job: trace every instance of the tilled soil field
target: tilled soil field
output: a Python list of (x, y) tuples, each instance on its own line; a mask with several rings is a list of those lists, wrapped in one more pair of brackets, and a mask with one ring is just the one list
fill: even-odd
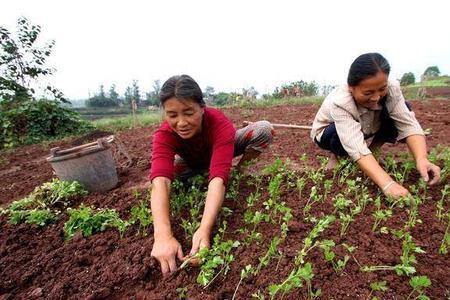
[[(325, 260), (322, 248), (317, 245), (306, 254), (304, 261), (311, 264), (314, 275), (310, 281), (285, 293), (279, 292), (274, 298), (295, 299), (308, 299), (308, 285), (313, 291), (322, 290), (319, 299), (371, 299), (374, 295), (381, 299), (407, 299), (412, 291), (409, 281), (410, 277), (391, 271), (362, 272), (362, 266), (388, 265), (392, 266), (400, 264), (405, 238), (391, 233), (404, 227), (410, 218), (409, 208), (397, 206), (393, 207), (393, 216), (384, 220), (376, 231), (372, 231), (375, 207), (374, 201), (368, 202), (366, 209), (355, 215), (346, 232), (341, 235), (342, 222), (333, 204), (335, 198), (340, 192), (356, 204), (358, 197), (348, 192), (346, 185), (339, 182), (340, 174), (326, 174), (322, 181), (328, 180), (332, 183), (322, 200), (311, 205), (310, 214), (304, 213), (314, 184), (311, 176), (321, 165), (318, 156), (325, 155), (309, 138), (309, 131), (290, 129), (279, 129), (269, 150), (260, 157), (249, 173), (240, 179), (237, 197), (225, 199), (224, 205), (233, 211), (226, 219), (228, 226), (223, 238), (241, 242), (232, 252), (234, 257), (226, 277), (221, 274), (205, 289), (197, 283), (199, 267), (188, 267), (167, 277), (161, 275), (158, 263), (150, 256), (153, 242), (151, 225), (146, 237), (137, 234), (137, 227), (131, 226), (121, 238), (117, 230), (109, 229), (86, 238), (78, 234), (71, 240), (65, 242), (63, 227), (68, 218), (65, 214), (55, 223), (45, 227), (32, 226), (27, 224), (10, 225), (6, 216), (0, 216), (0, 299), (179, 299), (231, 299), (240, 280), (241, 270), (247, 265), (257, 266), (265, 255), (273, 238), (281, 234), (278, 216), (274, 222), (262, 222), (255, 228), (262, 238), (246, 244), (246, 233), (240, 230), (248, 226), (244, 219), (245, 212), (265, 211), (263, 202), (272, 197), (268, 187), (274, 176), (262, 171), (265, 166), (272, 164), (276, 158), (288, 159), (287, 168), (295, 174), (291, 179), (285, 174), (276, 200), (292, 210), (292, 217), (289, 221), (287, 235), (278, 245), (279, 256), (271, 260), (255, 274), (244, 279), (236, 292), (235, 299), (251, 299), (253, 294), (269, 298), (269, 285), (282, 283), (298, 265), (295, 261), (299, 252), (305, 245), (304, 241), (319, 219), (335, 213), (336, 219), (316, 240), (334, 240), (336, 260), (350, 256), (343, 270), (335, 271), (331, 263)], [(415, 275), (426, 275), (432, 282), (425, 292), (431, 299), (450, 299), (450, 255), (438, 252), (446, 229), (446, 222), (436, 218), (436, 202), (440, 199), (447, 180), (426, 190), (427, 195), (418, 209), (417, 222), (408, 230), (415, 245), (425, 252), (415, 254)], [(131, 206), (136, 205), (136, 192), (144, 193), (148, 175), (152, 133), (158, 126), (121, 131), (116, 135), (134, 158), (133, 167), (119, 172), (119, 186), (104, 194), (95, 193), (75, 199), (72, 208), (82, 203), (100, 208), (115, 208), (124, 219), (129, 218)], [(52, 179), (52, 169), (45, 159), (51, 147), (67, 148), (84, 141), (68, 139), (48, 144), (27, 146), (1, 153), (0, 166), (0, 207), (6, 207), (13, 201), (25, 197), (36, 187)], [(239, 128), (243, 121), (268, 120), (274, 123), (311, 124), (318, 106), (313, 104), (303, 105), (289, 105), (250, 109), (234, 108), (224, 110)], [(411, 102), (422, 128), (430, 130), (427, 141), (430, 150), (439, 144), (449, 147), (450, 101)], [(172, 219), (174, 234), (182, 244), (185, 253), (189, 251), (190, 244), (181, 225), (180, 217)], [(255, 177), (251, 175), (260, 174), (261, 187), (259, 200), (251, 208), (248, 204), (249, 196), (255, 193)], [(396, 146), (384, 145), (382, 153), (400, 154), (407, 151), (406, 146), (401, 144)], [(379, 190), (363, 178), (362, 185), (373, 200), (379, 195)], [(405, 186), (417, 185), (419, 175), (413, 170), (405, 181)], [(387, 291), (372, 291), (370, 283), (386, 281)], [(301, 190), (295, 184), (301, 178), (305, 178), (305, 185)], [(444, 213), (450, 209), (448, 195), (444, 202)], [(321, 195), (325, 194), (324, 184), (316, 186)], [(355, 247), (350, 253), (343, 244)], [(408, 299), (413, 299), (418, 295), (415, 291)], [(390, 232), (379, 232), (381, 227)], [(391, 204), (383, 202), (385, 208)]]

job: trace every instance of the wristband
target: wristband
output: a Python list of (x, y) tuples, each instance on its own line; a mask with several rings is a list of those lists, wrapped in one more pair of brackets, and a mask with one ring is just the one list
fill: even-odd
[(388, 182), (382, 189), (383, 193), (387, 191), (395, 182), (396, 181), (391, 180), (393, 181)]

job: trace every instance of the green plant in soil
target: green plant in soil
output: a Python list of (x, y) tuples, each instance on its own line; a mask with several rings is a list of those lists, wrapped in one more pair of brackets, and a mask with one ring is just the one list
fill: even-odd
[(425, 300), (429, 300), (430, 298), (429, 297), (425, 295), (425, 289), (429, 287), (431, 284), (431, 280), (426, 276), (415, 276), (411, 278), (409, 282), (411, 287), (413, 288), (413, 290), (408, 296), (407, 300), (412, 299)]
[(140, 200), (138, 205), (132, 207), (131, 210), (131, 215), (129, 221), (128, 219), (128, 223), (133, 225), (137, 223), (139, 224), (138, 234), (141, 234), (142, 236), (146, 236), (149, 225), (153, 223), (153, 218), (151, 213), (151, 209), (149, 208), (149, 204), (147, 200), (143, 199), (144, 200)]
[(284, 294), (295, 288), (299, 288), (303, 286), (303, 280), (307, 283), (309, 299), (312, 299), (320, 295), (320, 289), (314, 292), (312, 291), (311, 282), (313, 275), (311, 262), (306, 264), (304, 260), (309, 251), (310, 251), (321, 243), (316, 240), (320, 234), (332, 224), (335, 220), (335, 216), (331, 215), (330, 216), (326, 216), (320, 219), (310, 232), (303, 242), (303, 247), (298, 252), (295, 259), (295, 263), (296, 267), (291, 272), (289, 276), (280, 284), (274, 284), (269, 287), (269, 294), (271, 299), (275, 299), (275, 296), (280, 292)]
[(308, 290), (308, 299), (314, 299), (320, 296), (322, 290), (318, 289), (317, 291), (313, 292), (312, 288), (311, 281), (314, 276), (312, 269), (312, 264), (309, 262), (298, 268), (293, 270), (287, 278), (281, 284), (277, 284), (269, 286), (269, 291), (270, 299), (276, 299), (276, 295), (280, 292), (282, 292), (281, 300), (284, 295), (294, 289), (303, 287), (303, 282), (306, 282)]
[(235, 259), (231, 251), (239, 246), (241, 242), (231, 240), (223, 241), (223, 237), (227, 227), (227, 223), (225, 220), (214, 238), (212, 247), (209, 249), (205, 247), (200, 250), (198, 256), (201, 263), (200, 271), (197, 277), (197, 283), (206, 288), (221, 274), (225, 276), (230, 269), (230, 263)]
[(118, 212), (113, 209), (95, 209), (82, 205), (77, 209), (69, 208), (67, 211), (70, 219), (64, 224), (64, 233), (66, 239), (71, 239), (75, 233), (79, 231), (86, 237), (98, 232), (104, 231), (107, 228), (117, 228), (121, 235), (125, 232), (130, 223), (122, 220), (119, 216)]
[(176, 289), (178, 299), (187, 299), (187, 291), (188, 291), (187, 287), (181, 287)]
[(339, 215), (339, 218), (341, 226), (341, 230), (340, 232), (341, 236), (345, 235), (346, 232), (350, 223), (354, 221), (354, 217), (361, 212), (361, 207), (358, 205), (354, 205), (352, 201), (348, 199), (345, 198), (342, 194), (338, 194), (334, 199), (334, 202), (335, 212), (337, 211)]
[[(388, 290), (388, 288), (386, 285), (386, 281), (375, 281), (377, 282), (372, 282), (370, 285), (371, 291), (367, 299), (372, 299), (370, 298), (374, 291), (375, 292), (384, 292)], [(378, 299), (377, 297), (373, 297), (372, 300)]]
[(305, 178), (301, 177), (302, 178), (298, 178), (296, 182), (296, 187), (299, 193), (299, 198), (300, 200), (302, 196), (302, 192), (306, 184), (306, 182)]
[(442, 254), (447, 254), (448, 252), (448, 248), (450, 248), (450, 235), (449, 231), (450, 225), (450, 211), (448, 211), (447, 214), (447, 223), (443, 238), (439, 249), (439, 253)]
[(392, 210), (390, 209), (381, 209), (381, 198), (379, 197), (377, 197), (374, 202), (376, 210), (374, 211), (373, 215), (374, 219), (374, 223), (372, 227), (372, 231), (375, 232), (377, 228), (380, 224), (382, 221), (386, 221), (388, 218), (392, 217)]
[(237, 285), (233, 295), (232, 300), (234, 300), (239, 287), (244, 279), (248, 278), (253, 272), (254, 271), (252, 266), (250, 265), (246, 265), (241, 271), (240, 275), (240, 279)]
[(303, 213), (305, 217), (306, 216), (309, 215), (313, 204), (322, 200), (322, 197), (318, 192), (317, 186), (312, 186), (309, 198), (303, 209)]
[(71, 182), (61, 181), (55, 178), (51, 182), (47, 182), (36, 188), (25, 198), (12, 202), (6, 211), (6, 214), (9, 214), (9, 222), (12, 224), (18, 224), (24, 221), (27, 223), (43, 226), (56, 221), (57, 215), (69, 205), (74, 197), (86, 195), (87, 193), (77, 181)]
[(414, 253), (418, 253), (421, 254), (426, 253), (420, 247), (416, 246), (411, 237), (410, 233), (404, 231), (402, 246), (402, 254), (400, 258), (401, 263), (394, 266), (382, 266), (384, 265), (376, 266), (365, 266), (360, 269), (365, 272), (382, 271), (387, 271), (391, 270), (395, 271), (399, 275), (406, 275), (408, 276), (417, 272), (414, 266), (417, 262)]
[(350, 255), (345, 255), (343, 259), (341, 259), (335, 260), (336, 255), (333, 249), (335, 246), (335, 242), (332, 240), (322, 240), (320, 243), (319, 247), (322, 249), (324, 254), (325, 260), (333, 266), (333, 268), (337, 274), (342, 274), (349, 259), (350, 259)]
[(438, 217), (439, 221), (441, 221), (443, 216), (442, 217), (442, 212), (444, 208), (444, 200), (446, 199), (450, 192), (450, 185), (448, 184), (447, 183), (441, 191), (441, 195), (442, 195), (438, 202), (436, 204), (437, 208), (436, 215)]

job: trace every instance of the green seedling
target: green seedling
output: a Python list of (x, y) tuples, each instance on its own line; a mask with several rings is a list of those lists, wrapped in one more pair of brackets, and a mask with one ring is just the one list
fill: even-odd
[(431, 285), (431, 280), (426, 276), (415, 276), (411, 278), (409, 282), (411, 287), (413, 288), (413, 290), (408, 296), (407, 300), (412, 299), (411, 298), (415, 293), (416, 295), (413, 299), (425, 300), (429, 300), (430, 298), (429, 297), (425, 295), (425, 289)]
[(449, 231), (450, 223), (450, 211), (448, 211), (447, 214), (447, 224), (446, 229), (444, 233), (444, 237), (443, 238), (439, 249), (439, 253), (442, 254), (447, 254), (448, 252), (448, 248), (450, 248), (450, 235)]
[(366, 266), (362, 267), (362, 271), (366, 272), (381, 271), (386, 271), (391, 270), (395, 271), (399, 275), (404, 275), (408, 276), (417, 272), (414, 266), (417, 262), (414, 253), (418, 253), (421, 254), (426, 253), (420, 247), (416, 246), (412, 239), (411, 235), (406, 231), (403, 236), (402, 249), (402, 254), (400, 258), (401, 263), (394, 266)]
[(199, 251), (199, 257), (201, 265), (199, 273), (197, 277), (197, 283), (206, 288), (221, 274), (226, 275), (230, 268), (230, 263), (234, 260), (234, 256), (231, 253), (232, 249), (239, 247), (241, 242), (232, 240), (222, 241), (227, 227), (227, 223), (225, 220), (219, 230), (219, 231), (215, 236), (213, 240), (213, 246), (209, 249), (205, 247)]
[(341, 274), (344, 270), (347, 263), (350, 258), (350, 256), (349, 255), (345, 255), (343, 260), (339, 259), (335, 260), (336, 255), (333, 249), (335, 245), (334, 241), (330, 240), (323, 240), (322, 242), (321, 240), (319, 247), (323, 250), (325, 259), (328, 263), (332, 264), (333, 268), (337, 274)]
[(236, 296), (238, 289), (244, 279), (248, 278), (253, 272), (254, 271), (252, 266), (251, 265), (247, 265), (243, 270), (242, 268), (240, 275), (240, 279), (237, 285), (233, 295), (232, 300), (234, 300)]
[(24, 221), (27, 223), (43, 226), (56, 221), (57, 215), (69, 205), (74, 197), (86, 195), (87, 193), (78, 182), (71, 182), (61, 181), (58, 179), (54, 179), (50, 182), (45, 183), (40, 186), (35, 188), (33, 192), (25, 198), (12, 202), (6, 212), (9, 216), (9, 222), (12, 224), (18, 224)]
[(276, 299), (276, 295), (280, 292), (282, 292), (281, 300), (285, 294), (296, 288), (300, 288), (303, 286), (303, 282), (306, 282), (308, 290), (308, 299), (314, 299), (320, 296), (321, 292), (320, 289), (314, 292), (313, 293), (312, 288), (311, 281), (314, 276), (312, 269), (312, 264), (308, 262), (303, 266), (296, 269), (292, 271), (285, 281), (280, 284), (269, 285), (269, 291), (270, 299)]
[(442, 219), (442, 212), (444, 208), (444, 200), (446, 199), (450, 192), (450, 185), (448, 184), (447, 183), (441, 191), (441, 196), (440, 200), (436, 203), (437, 208), (436, 215), (441, 222)]
[[(367, 299), (370, 299), (370, 298), (374, 291), (375, 292), (384, 292), (388, 290), (388, 288), (386, 285), (386, 281), (375, 281), (377, 282), (372, 282), (370, 285), (371, 291)], [(375, 298), (374, 296), (375, 299), (379, 299), (377, 298)], [(372, 297), (372, 300), (374, 299)]]
[(296, 187), (299, 193), (299, 198), (300, 200), (302, 196), (302, 192), (306, 184), (306, 182), (305, 178), (301, 177), (302, 178), (298, 178), (296, 182)]
[(138, 233), (136, 234), (141, 234), (142, 236), (146, 236), (148, 227), (153, 222), (153, 218), (151, 213), (151, 209), (148, 206), (148, 205), (147, 201), (143, 200), (141, 200), (137, 206), (133, 206), (131, 209), (131, 215), (129, 220), (128, 221), (129, 224), (134, 224), (138, 223), (139, 225)]
[(377, 197), (374, 202), (376, 210), (374, 211), (373, 216), (375, 220), (374, 219), (374, 223), (372, 227), (372, 231), (375, 232), (377, 228), (380, 224), (382, 221), (386, 221), (388, 218), (392, 217), (392, 210), (390, 209), (381, 209), (381, 201), (380, 197)]
[(180, 287), (182, 288), (177, 288), (176, 290), (178, 298), (179, 299), (187, 299), (187, 291), (188, 291), (187, 287)]
[(99, 209), (95, 210), (91, 207), (87, 207), (82, 204), (78, 209), (73, 209), (69, 208), (67, 211), (70, 219), (64, 224), (64, 232), (66, 240), (71, 239), (76, 232), (81, 231), (83, 236), (87, 237), (95, 233), (103, 231), (109, 227), (118, 229), (121, 235), (125, 232), (129, 224), (121, 219), (120, 218), (118, 213), (113, 209)]

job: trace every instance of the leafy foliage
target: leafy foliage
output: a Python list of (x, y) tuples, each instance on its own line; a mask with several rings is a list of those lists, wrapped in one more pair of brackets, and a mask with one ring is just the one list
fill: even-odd
[(416, 83), (415, 82), (415, 77), (413, 73), (411, 72), (406, 72), (408, 73), (404, 73), (400, 81), (400, 83), (403, 87), (404, 86)]
[(153, 219), (150, 208), (147, 206), (149, 205), (147, 201), (143, 200), (141, 200), (138, 205), (132, 207), (131, 210), (131, 215), (129, 220), (128, 221), (129, 224), (134, 224), (139, 223), (139, 226), (138, 235), (139, 233), (146, 237), (148, 227), (153, 221)]
[(71, 239), (76, 232), (80, 231), (86, 237), (98, 232), (104, 231), (107, 227), (117, 228), (122, 235), (130, 224), (121, 219), (118, 213), (113, 209), (99, 209), (95, 210), (91, 207), (87, 207), (82, 204), (78, 209), (73, 209), (69, 208), (67, 211), (69, 215), (69, 220), (64, 225), (64, 233), (66, 239)]
[(81, 196), (87, 194), (87, 193), (78, 182), (70, 182), (62, 181), (54, 178), (52, 182), (48, 182), (36, 188), (28, 197), (12, 202), (7, 210), (7, 214), (9, 214), (9, 222), (12, 224), (18, 224), (24, 221), (30, 224), (35, 224), (43, 226), (55, 221), (58, 218), (55, 216), (61, 213), (61, 209), (65, 209), (70, 203), (73, 198), (77, 196)]
[(55, 41), (51, 41), (42, 47), (35, 45), (41, 30), (41, 26), (30, 24), (27, 19), (22, 17), (18, 21), (18, 31), (16, 39), (6, 28), (0, 27), (0, 148), (7, 148), (26, 143), (33, 143), (52, 138), (58, 138), (84, 132), (92, 128), (87, 123), (81, 120), (78, 114), (62, 106), (60, 102), (68, 102), (60, 91), (49, 85), (45, 86), (45, 90), (54, 100), (36, 100), (36, 88), (39, 84), (41, 78), (52, 74), (54, 70), (45, 66), (46, 60), (50, 55)]

